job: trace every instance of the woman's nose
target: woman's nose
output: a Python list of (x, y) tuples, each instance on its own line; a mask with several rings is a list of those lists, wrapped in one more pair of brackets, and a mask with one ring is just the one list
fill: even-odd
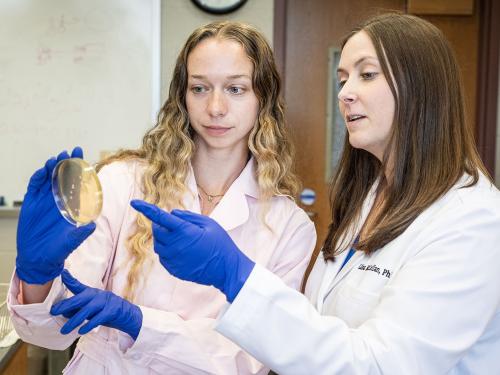
[(223, 93), (217, 92), (218, 91), (213, 91), (210, 96), (208, 104), (207, 109), (211, 117), (219, 117), (225, 115), (227, 110), (227, 107)]
[(354, 102), (356, 100), (357, 96), (351, 84), (350, 84), (346, 81), (339, 92), (338, 96), (338, 100), (346, 104)]

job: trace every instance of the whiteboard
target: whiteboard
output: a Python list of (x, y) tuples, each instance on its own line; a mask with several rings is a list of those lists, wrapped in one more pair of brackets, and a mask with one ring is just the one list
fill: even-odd
[(120, 148), (136, 148), (140, 144), (143, 134), (152, 124), (159, 106), (159, 70), (160, 0), (0, 0), (0, 195), (4, 196), (9, 204), (23, 197), (29, 177), (51, 156), (64, 149), (71, 150), (74, 145), (82, 146), (87, 160), (96, 162), (102, 152), (114, 151)]

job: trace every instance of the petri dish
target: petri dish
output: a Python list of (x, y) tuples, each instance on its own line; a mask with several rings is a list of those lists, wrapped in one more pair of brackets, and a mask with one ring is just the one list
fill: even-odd
[(90, 165), (82, 159), (78, 158), (70, 158), (61, 161), (57, 164), (53, 172), (52, 179), (52, 192), (57, 206), (61, 214), (67, 221), (76, 226), (85, 225), (95, 220), (100, 214), (103, 202), (102, 189), (100, 182), (94, 167)]

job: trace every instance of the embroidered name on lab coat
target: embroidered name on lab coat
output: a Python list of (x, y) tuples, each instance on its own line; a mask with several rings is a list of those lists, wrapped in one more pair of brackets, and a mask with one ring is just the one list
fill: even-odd
[(384, 268), (382, 271), (381, 268), (374, 264), (370, 265), (360, 264), (358, 267), (359, 270), (367, 271), (371, 271), (376, 273), (379, 275), (386, 276), (384, 277), (390, 278), (391, 276), (391, 271), (387, 269)]

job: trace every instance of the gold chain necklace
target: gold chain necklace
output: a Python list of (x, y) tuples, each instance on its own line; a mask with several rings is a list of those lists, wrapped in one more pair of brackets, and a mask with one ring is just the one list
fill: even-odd
[(221, 194), (208, 194), (198, 183), (197, 185), (200, 189), (207, 197), (208, 202), (212, 203), (211, 202), (215, 199), (213, 198), (222, 197), (223, 197), (225, 193), (225, 192)]

